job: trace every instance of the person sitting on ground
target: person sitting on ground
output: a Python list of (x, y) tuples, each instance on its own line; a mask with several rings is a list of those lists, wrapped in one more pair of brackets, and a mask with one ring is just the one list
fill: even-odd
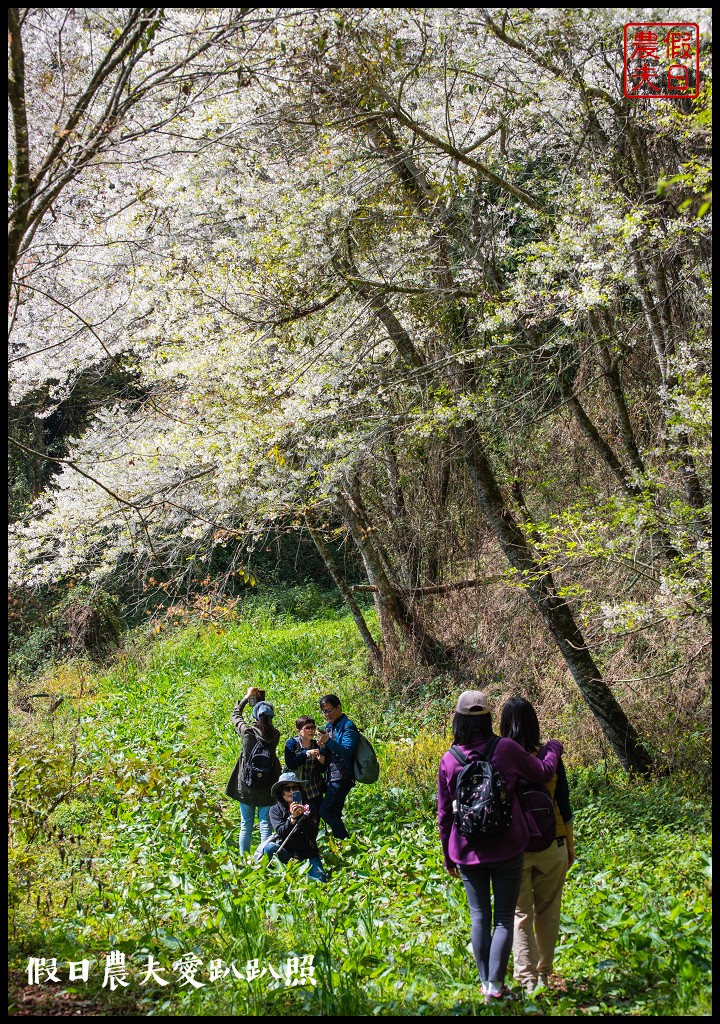
[(299, 717), (296, 721), (297, 734), (286, 741), (284, 754), (286, 768), (296, 773), (298, 778), (306, 784), (306, 797), (311, 809), (312, 817), (319, 827), (319, 809), (325, 793), (328, 757), (319, 748), (316, 738), (316, 724), (313, 718), (307, 715)]
[[(572, 819), (573, 815), (564, 763), (560, 757), (555, 775), (544, 784), (553, 798), (555, 813), (555, 839), (547, 849), (525, 853), (522, 879), (516, 907), (513, 946), (514, 976), (528, 992), (533, 992), (538, 983), (546, 985), (553, 970), (554, 953), (559, 931), (562, 893), (567, 872), (575, 859)], [(540, 728), (536, 712), (532, 704), (523, 697), (512, 697), (503, 705), (500, 721), (501, 736), (515, 740), (531, 754), (542, 758), (548, 748), (540, 743)]]
[(308, 806), (296, 798), (302, 793), (301, 800), (305, 799), (306, 784), (292, 772), (286, 772), (281, 775), (278, 781), (272, 788), (272, 794), (276, 802), (271, 806), (269, 815), (274, 835), (263, 847), (263, 852), (271, 859), (275, 854), (282, 863), (287, 863), (291, 858), (310, 861), (309, 877), (322, 882), (327, 881), (316, 842), (317, 827), (312, 824)]

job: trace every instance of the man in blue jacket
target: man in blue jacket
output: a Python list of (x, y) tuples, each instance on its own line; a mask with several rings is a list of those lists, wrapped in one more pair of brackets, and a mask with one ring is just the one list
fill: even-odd
[(319, 814), (336, 839), (347, 839), (349, 834), (341, 817), (347, 795), (355, 784), (353, 764), (359, 738), (357, 726), (343, 713), (339, 698), (331, 693), (320, 698), (319, 705), (326, 721), (326, 727), (319, 730), (317, 740), (318, 744), (329, 758), (328, 778), (326, 793), (319, 809)]

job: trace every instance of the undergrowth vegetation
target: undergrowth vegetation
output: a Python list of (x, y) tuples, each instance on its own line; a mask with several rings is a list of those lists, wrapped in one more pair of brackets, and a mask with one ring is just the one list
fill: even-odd
[[(291, 1013), (319, 1015), (706, 1015), (710, 1013), (710, 827), (707, 797), (676, 777), (632, 782), (608, 764), (586, 765), (572, 756), (579, 737), (565, 735), (578, 858), (566, 885), (556, 966), (562, 985), (499, 1007), (483, 1007), (469, 943), (469, 920), (462, 886), (443, 870), (437, 831), (435, 786), (438, 759), (447, 747), (455, 692), (438, 684), (403, 702), (379, 696), (367, 678), (364, 657), (352, 619), (336, 608), (278, 608), (258, 603), (221, 629), (203, 622), (130, 646), (103, 674), (78, 661), (58, 668), (44, 680), (56, 710), (11, 712), (10, 967), (26, 975), (29, 957), (57, 960), (59, 984), (44, 987), (91, 997), (105, 1014), (279, 1016)], [(252, 683), (263, 687), (275, 705), (282, 738), (292, 735), (296, 715), (317, 712), (317, 697), (332, 691), (377, 746), (382, 776), (377, 786), (356, 786), (346, 804), (352, 840), (338, 848), (321, 831), (320, 844), (330, 884), (312, 883), (298, 863), (258, 867), (241, 860), (238, 851), (239, 813), (224, 791), (240, 745), (228, 718), (235, 701)], [(107, 953), (124, 953), (127, 985), (103, 983)], [(69, 979), (69, 962), (90, 961), (87, 981)]]

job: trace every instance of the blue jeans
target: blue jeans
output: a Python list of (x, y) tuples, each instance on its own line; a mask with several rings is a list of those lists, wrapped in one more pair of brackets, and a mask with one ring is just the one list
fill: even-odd
[(471, 916), (471, 939), (474, 956), (481, 981), (491, 981), (500, 984), (504, 983), (513, 940), (515, 909), (522, 879), (524, 853), (509, 860), (484, 866), (471, 867), (457, 866), (465, 888)]
[[(308, 873), (309, 877), (322, 882), (327, 882), (327, 877), (324, 871), (319, 857), (311, 857), (307, 858), (311, 866)], [(264, 853), (271, 857), (276, 854), (282, 863), (287, 864), (292, 856), (285, 850), (278, 850), (281, 844), (273, 842), (267, 844), (264, 849)]]
[(353, 785), (353, 779), (341, 779), (328, 782), (325, 796), (319, 808), (320, 817), (325, 821), (334, 836), (339, 839), (348, 838), (349, 834), (342, 819), (342, 813), (346, 797)]
[(272, 805), (258, 807), (257, 806), (240, 802), (241, 824), (239, 843), (240, 852), (246, 854), (250, 852), (252, 832), (256, 809), (259, 817), (259, 825), (261, 842), (269, 838), (272, 830), (269, 818), (269, 812)]

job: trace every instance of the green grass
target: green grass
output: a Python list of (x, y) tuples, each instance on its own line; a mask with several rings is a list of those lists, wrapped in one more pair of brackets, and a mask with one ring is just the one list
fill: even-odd
[[(69, 668), (60, 677), (68, 699), (54, 717), (11, 722), (11, 832), (10, 917), (11, 967), (25, 973), (29, 957), (56, 957), (66, 988), (100, 1001), (108, 1012), (149, 1015), (478, 1015), (710, 1015), (709, 810), (671, 780), (629, 784), (620, 773), (602, 768), (571, 771), (578, 862), (567, 879), (556, 968), (564, 979), (564, 990), (489, 1009), (481, 1005), (469, 941), (469, 920), (462, 886), (443, 871), (435, 815), (435, 777), (447, 736), (436, 724), (451, 718), (453, 694), (421, 695), (414, 704), (388, 703), (366, 678), (364, 656), (351, 619), (336, 611), (297, 622), (289, 610), (257, 606), (253, 614), (221, 629), (192, 626), (129, 653), (102, 677)], [(251, 684), (262, 685), (275, 705), (281, 735), (288, 736), (299, 713), (316, 713), (319, 695), (336, 691), (352, 717), (375, 738), (383, 769), (380, 784), (353, 789), (346, 806), (354, 843), (334, 854), (320, 833), (329, 885), (310, 882), (299, 864), (256, 868), (240, 862), (237, 847), (240, 815), (223, 793), (240, 745), (228, 720), (232, 706)], [(125, 952), (131, 984), (112, 993), (101, 985), (107, 951)], [(67, 961), (91, 960), (90, 980), (67, 986)], [(150, 952), (171, 984), (139, 983)], [(199, 989), (184, 979), (177, 964), (184, 957), (197, 957)], [(313, 957), (314, 985), (299, 976)]]

